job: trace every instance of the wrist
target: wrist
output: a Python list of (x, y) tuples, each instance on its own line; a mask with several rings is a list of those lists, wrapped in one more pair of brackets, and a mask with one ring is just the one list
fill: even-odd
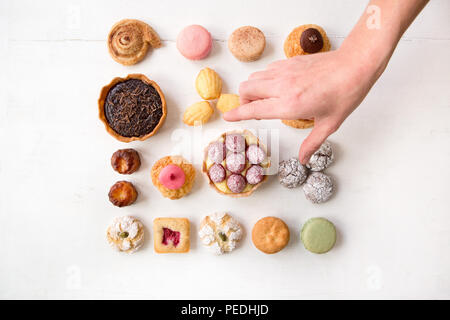
[(400, 38), (403, 32), (402, 25), (396, 17), (397, 10), (394, 10), (396, 6), (391, 7), (392, 3), (388, 1), (378, 0), (372, 0), (366, 10), (339, 49), (349, 60), (349, 62), (362, 72), (372, 75), (374, 83), (385, 69)]
[(356, 73), (362, 76), (368, 76), (368, 80), (374, 83), (381, 75), (385, 69), (388, 63), (394, 49), (395, 48), (390, 46), (376, 47), (364, 46), (364, 44), (358, 43), (352, 43), (351, 39), (346, 39), (343, 44), (338, 50), (347, 65)]

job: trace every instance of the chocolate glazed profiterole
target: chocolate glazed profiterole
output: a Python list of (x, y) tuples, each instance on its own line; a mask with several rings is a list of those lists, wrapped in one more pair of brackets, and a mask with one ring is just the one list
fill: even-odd
[[(287, 37), (284, 44), (284, 51), (287, 58), (289, 58), (300, 55), (305, 55), (329, 51), (331, 47), (330, 42), (323, 28), (314, 24), (308, 24), (306, 25), (302, 25), (294, 29)], [(314, 119), (293, 119), (289, 120), (285, 119), (282, 123), (293, 128), (300, 129), (306, 129), (314, 126)]]

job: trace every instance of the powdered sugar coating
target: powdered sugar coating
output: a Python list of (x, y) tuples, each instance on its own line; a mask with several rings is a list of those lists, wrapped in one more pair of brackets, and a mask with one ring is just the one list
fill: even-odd
[(234, 193), (239, 193), (243, 191), (246, 185), (246, 183), (245, 179), (242, 175), (238, 174), (233, 174), (229, 176), (227, 180), (227, 185), (230, 190)]
[(312, 172), (307, 179), (303, 186), (303, 190), (305, 195), (307, 199), (314, 203), (319, 204), (317, 203), (322, 203), (330, 199), (334, 192), (334, 186), (332, 181), (330, 177), (325, 174), (321, 172)]
[(264, 177), (264, 170), (261, 166), (257, 165), (253, 165), (247, 170), (246, 175), (246, 179), (248, 183), (253, 185), (258, 183), (262, 181)]
[(308, 169), (303, 165), (300, 162), (297, 158), (294, 157), (287, 160), (280, 162), (278, 170), (278, 176), (280, 184), (288, 188), (294, 188), (300, 186), (306, 179), (308, 175)]
[(227, 134), (225, 138), (225, 144), (227, 149), (233, 152), (240, 153), (238, 152), (242, 152), (245, 150), (246, 144), (245, 138), (243, 135), (239, 134)]
[(210, 178), (214, 183), (218, 183), (222, 182), (225, 178), (226, 176), (226, 172), (224, 167), (220, 164), (213, 164), (210, 168), (208, 172)]
[(111, 246), (119, 251), (123, 251), (128, 253), (132, 253), (136, 251), (143, 245), (144, 239), (144, 234), (143, 225), (138, 219), (128, 216), (114, 218), (111, 224), (107, 230), (107, 239)]
[(242, 236), (242, 230), (240, 225), (233, 217), (226, 213), (215, 213), (204, 218), (201, 224), (201, 227), (198, 234), (201, 240), (202, 244), (209, 248), (212, 252), (219, 255), (224, 253), (233, 251)]
[(225, 159), (226, 153), (226, 148), (224, 143), (219, 141), (217, 141), (210, 144), (208, 150), (208, 155), (209, 159), (215, 163), (220, 163)]
[(252, 164), (258, 164), (262, 163), (265, 159), (266, 157), (266, 153), (262, 148), (255, 144), (251, 144), (247, 149), (247, 151), (246, 153), (248, 161)]
[(325, 141), (320, 147), (311, 157), (309, 161), (306, 166), (312, 171), (321, 171), (327, 168), (333, 163), (334, 157), (334, 156), (331, 144), (329, 141)]
[(245, 167), (246, 163), (245, 162), (245, 157), (243, 153), (237, 153), (229, 152), (226, 157), (226, 166), (229, 171), (233, 173), (239, 173), (243, 171)]

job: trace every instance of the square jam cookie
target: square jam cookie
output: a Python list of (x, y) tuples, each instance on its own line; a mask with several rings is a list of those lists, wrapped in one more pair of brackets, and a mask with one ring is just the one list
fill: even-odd
[(156, 218), (153, 223), (154, 245), (155, 252), (160, 253), (184, 253), (189, 251), (190, 247), (190, 221), (186, 218)]

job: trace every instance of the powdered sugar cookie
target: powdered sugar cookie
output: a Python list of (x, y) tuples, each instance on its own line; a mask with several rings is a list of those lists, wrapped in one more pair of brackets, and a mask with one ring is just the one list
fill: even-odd
[(333, 183), (330, 177), (325, 174), (321, 172), (312, 172), (306, 180), (303, 186), (303, 190), (305, 195), (307, 199), (316, 204), (325, 202), (330, 199), (334, 192), (335, 188)]
[(322, 171), (327, 168), (333, 163), (334, 159), (334, 155), (332, 147), (330, 142), (327, 140), (321, 145), (319, 149), (314, 152), (309, 161), (306, 165), (311, 171)]
[(226, 213), (215, 213), (204, 218), (201, 223), (199, 233), (198, 233), (203, 245), (211, 249), (214, 253), (219, 255), (224, 253), (233, 251), (240, 240), (242, 236), (242, 230), (240, 225), (233, 217)]
[(111, 246), (119, 251), (130, 253), (137, 251), (144, 243), (144, 227), (142, 223), (137, 219), (133, 217), (129, 216), (115, 217), (107, 230), (107, 240)]

